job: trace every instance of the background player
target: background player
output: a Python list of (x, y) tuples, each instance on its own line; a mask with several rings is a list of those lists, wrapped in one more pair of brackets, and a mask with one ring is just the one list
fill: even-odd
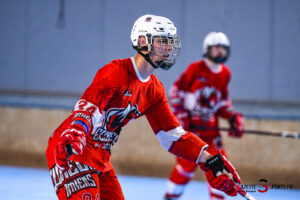
[[(235, 170), (226, 158), (219, 155), (211, 156), (206, 150), (207, 144), (193, 134), (184, 130), (170, 109), (162, 83), (152, 74), (156, 68), (169, 69), (175, 62), (181, 46), (176, 34), (177, 30), (173, 23), (167, 18), (151, 15), (145, 15), (136, 20), (132, 30), (131, 39), (133, 46), (137, 53), (134, 57), (115, 60), (106, 65), (99, 70), (90, 86), (88, 87), (70, 115), (54, 132), (50, 137), (46, 153), (48, 165), (56, 193), (59, 199), (83, 199), (120, 200), (124, 199), (120, 185), (110, 161), (111, 154), (110, 149), (117, 141), (122, 128), (130, 121), (145, 114), (149, 122), (162, 146), (168, 151), (177, 156), (182, 157), (198, 165), (205, 171), (207, 178), (211, 185), (233, 196), (237, 194), (237, 190), (233, 181), (240, 183), (238, 175)], [(233, 178), (229, 178), (232, 174)]]
[[(243, 122), (241, 113), (234, 113), (231, 106), (231, 103), (228, 98), (228, 84), (230, 80), (230, 70), (223, 64), (229, 56), (230, 52), (230, 44), (229, 40), (225, 34), (221, 32), (210, 32), (205, 38), (203, 44), (204, 59), (190, 64), (187, 69), (172, 86), (170, 90), (171, 107), (174, 114), (176, 115), (184, 129), (192, 132), (206, 142), (209, 146), (207, 150), (210, 154), (215, 154), (219, 151), (226, 155), (224, 150), (221, 136), (219, 131), (209, 130), (198, 130), (200, 129), (218, 128), (218, 117), (222, 117), (228, 120), (232, 131), (229, 131), (229, 136), (241, 138), (243, 134)], [(177, 163), (173, 169), (169, 179), (168, 186), (165, 198), (169, 200), (178, 199), (183, 193), (185, 187), (192, 178), (197, 167), (196, 164), (185, 159), (177, 157)], [(223, 193), (214, 189), (208, 185), (210, 200), (220, 200), (224, 199)]]

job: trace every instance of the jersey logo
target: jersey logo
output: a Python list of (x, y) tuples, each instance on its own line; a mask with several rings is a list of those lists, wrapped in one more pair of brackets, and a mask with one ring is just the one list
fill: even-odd
[(136, 118), (140, 115), (140, 112), (139, 112), (136, 104), (132, 106), (130, 101), (126, 107), (127, 108), (115, 108), (109, 109), (109, 110), (106, 115), (104, 127), (108, 130), (110, 131), (114, 131), (114, 133), (118, 129), (124, 126), (130, 121)]
[(205, 77), (199, 76), (198, 79), (200, 82), (207, 82), (207, 81)]
[(128, 97), (132, 96), (132, 90), (128, 89), (126, 90), (125, 91), (123, 96), (130, 96)]
[(103, 126), (98, 128), (97, 129), (93, 134), (93, 140), (98, 142), (103, 143), (102, 149), (110, 149), (113, 144), (118, 140), (119, 134), (123, 126), (125, 126), (129, 121), (133, 120), (138, 117), (141, 113), (138, 110), (137, 104), (136, 104), (132, 106), (130, 101), (126, 107), (127, 108), (112, 108), (108, 110), (105, 119)]
[(218, 105), (221, 100), (221, 92), (216, 89), (213, 87), (207, 86), (205, 87), (200, 89), (195, 92), (195, 97), (196, 95), (197, 102), (196, 106), (194, 110), (195, 111), (194, 114), (198, 113), (198, 114), (202, 119), (204, 121), (209, 121), (213, 120), (215, 112), (217, 111)]
[(147, 17), (145, 20), (147, 22), (149, 22), (153, 19), (151, 17)]

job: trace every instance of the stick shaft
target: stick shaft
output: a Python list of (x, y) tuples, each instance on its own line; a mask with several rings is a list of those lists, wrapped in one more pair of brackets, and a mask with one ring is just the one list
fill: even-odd
[[(289, 138), (300, 139), (300, 133), (294, 132), (285, 131), (281, 132), (268, 131), (252, 130), (247, 130), (247, 129), (243, 131), (245, 132), (243, 133), (247, 134), (251, 134), (260, 135), (272, 136), (285, 138)], [(232, 129), (227, 128), (219, 127), (221, 128), (214, 127), (198, 126), (192, 125), (191, 128), (193, 130), (210, 131), (228, 131)]]
[(243, 189), (238, 185), (236, 185), (236, 186), (238, 193), (246, 199), (249, 200), (256, 200), (256, 199)]

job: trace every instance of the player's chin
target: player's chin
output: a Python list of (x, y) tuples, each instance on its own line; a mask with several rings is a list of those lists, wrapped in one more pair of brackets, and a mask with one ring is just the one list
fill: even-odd
[(169, 59), (169, 55), (167, 53), (166, 55), (162, 55), (160, 59), (160, 61), (168, 60)]

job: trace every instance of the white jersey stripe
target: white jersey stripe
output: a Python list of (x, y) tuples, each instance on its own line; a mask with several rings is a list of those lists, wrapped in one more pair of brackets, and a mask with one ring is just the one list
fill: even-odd
[(174, 141), (177, 141), (182, 135), (187, 134), (181, 126), (179, 126), (174, 129), (170, 130), (166, 132), (161, 130), (161, 131), (157, 133), (156, 137), (157, 137), (162, 147), (168, 151)]
[(200, 159), (202, 152), (208, 148), (208, 145), (206, 145), (203, 147), (202, 148), (199, 154), (198, 158), (196, 162), (197, 164), (200, 163)]

